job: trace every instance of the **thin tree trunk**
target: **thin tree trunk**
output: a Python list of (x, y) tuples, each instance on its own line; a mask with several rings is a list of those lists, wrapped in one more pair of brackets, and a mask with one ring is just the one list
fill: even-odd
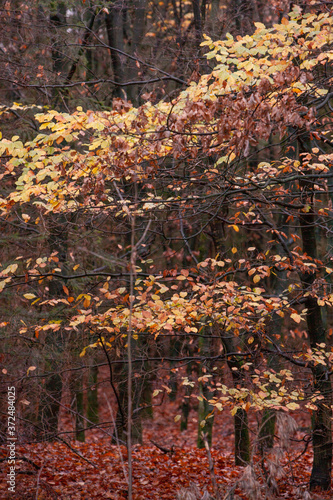
[[(214, 406), (209, 404), (209, 400), (213, 398), (214, 394), (210, 386), (212, 382), (211, 378), (206, 381), (201, 381), (199, 384), (199, 391), (200, 397), (198, 411), (198, 428), (197, 445), (199, 449), (203, 449), (205, 447), (205, 438), (206, 439), (210, 447), (212, 443), (212, 437), (214, 418)], [(213, 346), (211, 340), (205, 336), (206, 337), (200, 337), (199, 341), (200, 353), (203, 356), (209, 356), (212, 352)], [(203, 365), (205, 364), (200, 364), (199, 371), (199, 377), (203, 377), (205, 374), (209, 374), (208, 366)], [(204, 439), (203, 435), (206, 435)]]
[(218, 36), (220, 32), (221, 24), (221, 22), (219, 18), (220, 4), (220, 0), (211, 0), (211, 5), (209, 21), (209, 32), (210, 36), (214, 37), (214, 38)]
[(192, 4), (194, 19), (195, 36), (196, 40), (197, 49), (200, 50), (200, 46), (202, 38), (202, 19), (200, 5), (200, 0), (192, 0)]
[[(249, 463), (251, 455), (250, 446), (250, 442), (247, 412), (243, 409), (238, 409), (234, 417), (235, 449), (235, 465), (243, 465)], [(231, 373), (235, 388), (240, 383), (242, 374), (241, 371), (242, 361), (235, 356), (228, 356), (228, 353), (235, 353), (235, 340), (232, 336), (225, 335), (225, 337), (221, 331), (221, 340), (225, 349), (227, 358), (227, 363)], [(222, 254), (225, 250), (225, 243), (226, 237), (224, 231), (224, 227), (223, 223), (218, 223), (213, 225), (212, 225), (214, 245), (216, 252)]]
[(99, 420), (98, 394), (97, 388), (98, 376), (98, 369), (95, 365), (89, 369), (88, 389), (87, 398), (87, 419), (92, 422), (97, 424)]
[[(243, 408), (239, 408), (234, 416), (235, 447), (235, 465), (243, 465), (249, 463), (251, 455), (250, 446), (250, 442), (247, 412)], [(232, 338), (223, 337), (222, 340), (225, 347), (227, 358), (227, 362), (230, 369), (235, 388), (242, 380), (242, 373), (241, 371), (242, 361), (236, 358), (238, 356), (228, 356), (228, 352), (235, 352), (234, 342)]]
[(76, 440), (81, 442), (85, 442), (85, 429), (84, 431), (85, 424), (84, 417), (83, 419), (84, 413), (84, 406), (83, 383), (83, 373), (79, 371), (79, 374), (75, 374), (74, 388), (75, 400), (74, 402), (76, 411), (75, 418), (75, 432)]
[(171, 391), (169, 394), (169, 398), (171, 401), (175, 401), (177, 396), (178, 389), (177, 372), (172, 369), (172, 367), (176, 364), (176, 360), (180, 350), (181, 346), (180, 340), (176, 337), (177, 338), (172, 338), (171, 337), (169, 351), (170, 349), (170, 358), (175, 358), (175, 361), (171, 361), (170, 364), (171, 371), (170, 372), (170, 379), (169, 383)]
[[(181, 413), (180, 430), (182, 431), (187, 430), (188, 426), (188, 419), (191, 409), (190, 401), (190, 397), (193, 391), (193, 389), (192, 385), (186, 385), (185, 388), (185, 394), (181, 404)], [(192, 364), (191, 362), (187, 364), (186, 369), (186, 373), (189, 379), (191, 379), (190, 378), (192, 374)]]
[[(39, 420), (45, 429), (46, 438), (56, 435), (58, 427), (58, 418), (62, 393), (62, 378), (59, 372), (62, 354), (64, 347), (63, 331), (60, 331), (47, 334), (45, 343), (48, 351), (46, 354), (46, 371), (51, 373), (46, 379), (42, 394), (39, 415)], [(55, 253), (59, 260), (58, 265), (63, 267), (63, 272), (66, 272), (66, 266), (68, 245), (67, 240), (67, 223), (66, 218), (62, 215), (55, 214), (50, 216), (49, 223), (49, 244), (51, 253)], [(53, 279), (49, 284), (49, 292), (51, 297), (61, 297), (65, 296), (62, 280)]]

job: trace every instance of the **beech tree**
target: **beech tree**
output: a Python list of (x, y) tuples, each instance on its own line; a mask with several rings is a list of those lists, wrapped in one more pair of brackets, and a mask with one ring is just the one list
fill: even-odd
[[(114, 98), (111, 111), (84, 110), (81, 106), (71, 113), (41, 107), (34, 118), (39, 125), (38, 133), (26, 143), (17, 136), (1, 139), (3, 193), (0, 203), (4, 224), (16, 225), (24, 235), (37, 231), (38, 237), (35, 246), (38, 256), (8, 255), (2, 266), (0, 287), (4, 298), (14, 286), (23, 304), (36, 313), (23, 315), (19, 333), (40, 350), (45, 339), (86, 339), (80, 351), (81, 360), (97, 349), (106, 355), (118, 405), (118, 419), (131, 447), (132, 425), (145, 404), (138, 382), (150, 363), (168, 359), (164, 349), (169, 338), (181, 339), (186, 346), (171, 361), (185, 388), (191, 386), (200, 403), (199, 439), (211, 439), (212, 415), (218, 411), (230, 411), (235, 418), (235, 462), (243, 464), (251, 460), (247, 412), (294, 412), (304, 408), (312, 413), (312, 439), (314, 458), (310, 487), (329, 490), (331, 481), (332, 444), (331, 428), (332, 408), (331, 382), (332, 356), (328, 336), (330, 328), (328, 311), (332, 304), (330, 277), (333, 270), (329, 249), (331, 229), (331, 185), (332, 171), (331, 104), (332, 16), (327, 13), (304, 13), (296, 7), (272, 28), (256, 21), (254, 34), (214, 41), (204, 34), (201, 48), (215, 68), (191, 82), (177, 95), (152, 102), (147, 94), (145, 103), (136, 107), (127, 99)], [(126, 385), (128, 404), (122, 406), (113, 376), (115, 362), (125, 363), (129, 370)], [(293, 369), (302, 370), (311, 380), (311, 390), (297, 381)], [(200, 370), (182, 373), (181, 359), (200, 364)], [(25, 106), (15, 104), (2, 108), (2, 116), (27, 110)], [(224, 364), (230, 368), (231, 384), (216, 375)], [(56, 232), (59, 247), (46, 246)], [(161, 385), (153, 392), (153, 400), (165, 390)], [(37, 376), (43, 377), (44, 367), (37, 365)], [(281, 317), (280, 331), (272, 322)]]

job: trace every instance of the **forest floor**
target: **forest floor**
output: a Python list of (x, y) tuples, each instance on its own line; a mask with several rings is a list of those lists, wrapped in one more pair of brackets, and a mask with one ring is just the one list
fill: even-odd
[[(17, 461), (16, 486), (15, 493), (8, 492), (6, 480), (8, 465), (1, 461), (0, 488), (0, 499), (21, 500), (91, 500), (98, 499), (123, 500), (127, 498), (127, 452), (125, 446), (111, 445), (112, 428), (88, 430), (84, 444), (70, 439), (66, 433), (60, 435), (67, 443), (57, 441), (50, 443), (18, 444), (16, 448)], [(179, 402), (171, 402), (166, 396), (162, 404), (154, 407), (154, 421), (149, 420), (144, 423), (143, 444), (133, 446), (133, 500), (176, 500), (180, 489), (196, 485), (202, 494), (206, 488), (213, 496), (212, 479), (210, 473), (207, 452), (196, 448), (197, 427), (197, 411), (190, 411), (188, 430), (180, 432), (179, 422), (175, 422), (175, 417), (179, 412)], [(278, 477), (276, 492), (263, 487), (270, 463), (267, 459), (263, 469), (260, 457), (254, 456), (253, 469), (259, 482), (253, 481), (248, 469), (234, 466), (233, 443), (233, 419), (228, 410), (216, 414), (214, 425), (214, 435), (211, 451), (221, 500), (232, 490), (235, 496), (230, 495), (228, 499), (283, 499), (324, 500), (332, 498), (332, 493), (310, 495), (306, 492), (311, 472), (312, 456), (311, 446), (306, 447), (304, 437), (311, 421), (307, 414), (296, 417), (298, 428), (289, 450), (283, 452), (280, 458), (280, 466), (275, 469)], [(110, 404), (104, 403), (111, 393), (103, 384), (99, 388), (99, 398), (101, 403), (100, 421), (110, 421)], [(62, 411), (60, 431), (66, 430), (72, 425), (69, 415)], [(252, 430), (257, 426), (256, 417), (251, 415)], [(0, 448), (1, 458), (6, 457), (6, 446)], [(180, 500), (191, 500), (195, 497), (183, 495)]]

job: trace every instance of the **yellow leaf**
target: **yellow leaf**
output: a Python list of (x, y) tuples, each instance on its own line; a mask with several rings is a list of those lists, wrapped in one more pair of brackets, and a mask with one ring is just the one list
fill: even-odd
[(25, 296), (23, 297), (29, 300), (33, 299), (37, 296), (31, 293), (27, 293), (27, 294), (22, 295)]
[(253, 278), (253, 282), (256, 283), (258, 283), (260, 280), (261, 279), (259, 275), (255, 275)]
[(295, 410), (299, 408), (299, 404), (298, 404), (294, 402), (289, 402), (291, 403), (287, 403), (286, 406), (288, 409)]
[(10, 264), (7, 268), (0, 273), (3, 275), (5, 275), (11, 272), (11, 273), (15, 273), (16, 269), (17, 271), (18, 265), (19, 264), (12, 264), (11, 265)]
[(84, 295), (85, 298), (83, 304), (84, 307), (87, 308), (89, 307), (91, 301), (91, 297), (88, 295)]
[(176, 415), (174, 419), (175, 422), (177, 422), (181, 419), (181, 415)]
[(231, 250), (233, 254), (237, 253), (237, 248), (233, 247)]
[(301, 319), (302, 319), (301, 316), (296, 313), (292, 313), (290, 317), (297, 323), (300, 323)]
[(237, 413), (238, 409), (239, 408), (235, 407), (231, 410), (231, 415), (233, 416)]

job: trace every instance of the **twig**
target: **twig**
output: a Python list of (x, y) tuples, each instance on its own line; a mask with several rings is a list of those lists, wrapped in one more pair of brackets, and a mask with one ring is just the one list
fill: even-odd
[(58, 493), (54, 490), (52, 486), (45, 481), (44, 480), (40, 480), (40, 484), (42, 488), (43, 488), (47, 491), (49, 500), (50, 499), (56, 500), (60, 497), (58, 497)]
[[(114, 427), (114, 433), (118, 449), (119, 454), (121, 461), (123, 469), (124, 476), (127, 483), (128, 485), (128, 478), (123, 458), (123, 455), (120, 446), (120, 440), (119, 440), (117, 428), (113, 413), (112, 408), (108, 399), (104, 392), (104, 396), (109, 409), (112, 420)], [(125, 445), (126, 443), (121, 442)]]
[(185, 234), (184, 229), (183, 221), (181, 213), (181, 211), (179, 208), (179, 214), (180, 228), (181, 234), (183, 238), (185, 244), (191, 256), (196, 264), (198, 264), (198, 261), (193, 253)]
[(36, 491), (35, 500), (38, 500), (39, 487), (40, 483), (40, 476), (43, 469), (44, 465), (42, 465), (39, 470), (37, 476), (37, 480)]
[(157, 443), (152, 440), (149, 441), (161, 451), (165, 454), (171, 454), (171, 455), (175, 452), (174, 449), (174, 445), (171, 446), (171, 449), (169, 449), (157, 444)]
[[(98, 425), (74, 410), (70, 408), (69, 408), (55, 398), (50, 394), (48, 394), (48, 396), (51, 400), (56, 401), (62, 407), (67, 411), (73, 414), (74, 415), (79, 415), (82, 419), (93, 427), (98, 427), (98, 429), (106, 435), (112, 438), (113, 436), (107, 431), (100, 426), (102, 425)], [(86, 460), (84, 457), (79, 454), (74, 450), (73, 451), (78, 455), (85, 460)], [(69, 446), (67, 442), (65, 440), (64, 443), (68, 446)], [(54, 439), (55, 438), (59, 437), (56, 435), (54, 435)], [(95, 464), (93, 466), (97, 467)]]
[(203, 439), (207, 455), (209, 464), (209, 471), (213, 487), (216, 500), (221, 500), (219, 488), (216, 477), (214, 469), (214, 463), (209, 446), (209, 444), (207, 438), (207, 434), (203, 433), (202, 434), (202, 439)]
[[(127, 339), (128, 369), (127, 403), (128, 405), (127, 434), (128, 464), (128, 500), (132, 500), (133, 488), (132, 461), (132, 375), (133, 371), (132, 358), (132, 340), (133, 328), (132, 324), (134, 300), (134, 281), (136, 277), (136, 269), (137, 247), (135, 243), (135, 226), (136, 222), (135, 211), (133, 215), (128, 212), (131, 223), (131, 245), (130, 268), (130, 309), (128, 330)], [(135, 209), (137, 206), (137, 183), (135, 183)], [(148, 224), (143, 236), (139, 241), (143, 240), (150, 224)]]
[(234, 485), (227, 493), (223, 498), (222, 500), (233, 500), (234, 498), (234, 493), (238, 484), (238, 482), (237, 481)]
[(89, 38), (91, 34), (94, 22), (96, 17), (98, 13), (98, 9), (96, 8), (92, 14), (89, 24), (86, 28), (82, 43), (81, 42), (80, 47), (76, 58), (72, 63), (72, 65), (65, 80), (67, 84), (68, 83), (70, 82), (77, 68), (78, 63), (82, 54), (83, 54), (84, 49), (88, 44)]
[(65, 440), (58, 436), (55, 438), (67, 446), (72, 452), (91, 465), (95, 468), (98, 468), (98, 466), (94, 463), (88, 459), (86, 458), (80, 453), (76, 450)]
[(113, 380), (113, 373), (112, 366), (108, 351), (107, 350), (104, 343), (101, 335), (99, 331), (98, 333), (99, 339), (108, 362), (110, 378), (110, 384), (111, 386), (117, 401), (118, 407), (121, 417), (121, 423), (123, 430), (125, 427), (125, 417), (121, 402)]

